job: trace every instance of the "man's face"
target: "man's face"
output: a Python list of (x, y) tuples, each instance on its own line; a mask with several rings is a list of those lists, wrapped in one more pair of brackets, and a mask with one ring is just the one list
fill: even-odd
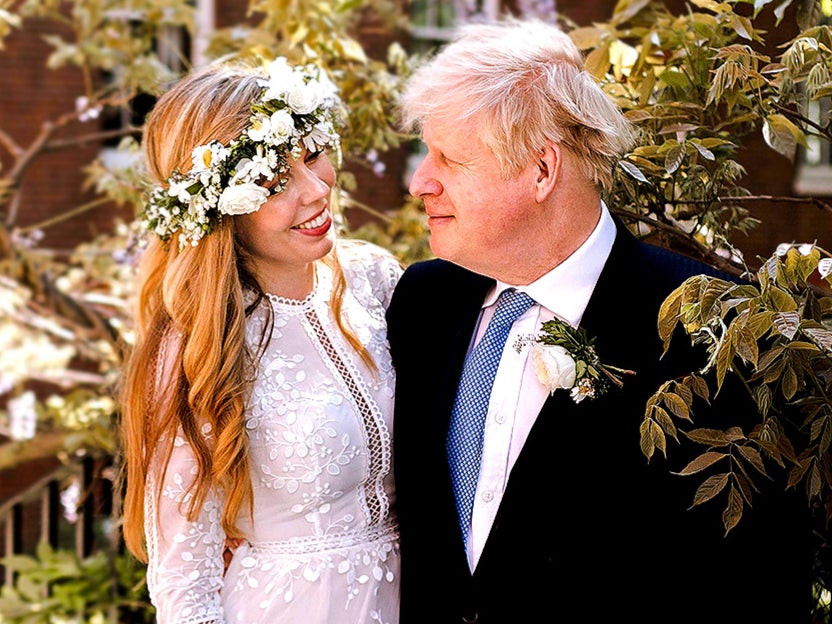
[(423, 199), (431, 233), (430, 246), (436, 256), (456, 263), (476, 272), (500, 279), (512, 272), (518, 263), (522, 263), (532, 241), (551, 229), (544, 223), (549, 219), (541, 205), (535, 201), (535, 180), (540, 171), (533, 161), (508, 179), (501, 179), (499, 162), (491, 150), (479, 137), (476, 117), (465, 121), (430, 119), (423, 126), (423, 139), (429, 152), (414, 173), (409, 189), (412, 195)]

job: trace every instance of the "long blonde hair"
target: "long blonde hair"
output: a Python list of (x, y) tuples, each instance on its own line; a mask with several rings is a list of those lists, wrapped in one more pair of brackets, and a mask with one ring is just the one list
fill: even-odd
[[(146, 493), (148, 476), (154, 463), (161, 462), (161, 475), (167, 468), (175, 435), (184, 435), (196, 458), (197, 472), (187, 509), (187, 518), (194, 519), (212, 488), (224, 493), (223, 528), (229, 537), (242, 537), (236, 521), (242, 510), (250, 512), (253, 501), (244, 410), (256, 355), (245, 346), (245, 318), (265, 297), (235, 240), (233, 219), (224, 219), (209, 236), (181, 250), (175, 237), (166, 243), (154, 238), (142, 254), (138, 269), (134, 319), (136, 337), (121, 378), (120, 393), (124, 491), (123, 534), (126, 545), (136, 557), (146, 562), (144, 496), (160, 496), (160, 491)], [(256, 80), (265, 76), (254, 63), (220, 61), (188, 75), (161, 97), (146, 120), (143, 144), (149, 169), (156, 181), (166, 180), (175, 169), (185, 173), (191, 167), (192, 148), (216, 139), (225, 145), (239, 136), (249, 122), (251, 103), (263, 90)], [(372, 358), (342, 319), (341, 308), (346, 283), (335, 251), (322, 260), (333, 269), (334, 285), (330, 303), (340, 329), (361, 358), (374, 369)], [(255, 292), (255, 301), (246, 308), (243, 290)], [(210, 439), (203, 433), (207, 425), (212, 431)], [(260, 347), (268, 340), (264, 332)]]

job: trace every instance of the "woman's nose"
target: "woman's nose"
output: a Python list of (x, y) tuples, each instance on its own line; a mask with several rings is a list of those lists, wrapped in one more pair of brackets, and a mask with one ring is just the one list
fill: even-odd
[(334, 172), (330, 182), (329, 176), (324, 176), (308, 167), (303, 167), (301, 179), (296, 181), (302, 185), (302, 195), (304, 203), (310, 204), (319, 201), (320, 199), (328, 197), (331, 192), (334, 181)]

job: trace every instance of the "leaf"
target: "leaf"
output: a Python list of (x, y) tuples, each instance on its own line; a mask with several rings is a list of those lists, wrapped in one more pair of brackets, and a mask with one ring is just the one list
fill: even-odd
[(821, 278), (825, 279), (831, 275), (832, 275), (832, 258), (824, 258), (818, 261), (817, 269)]
[(735, 488), (731, 487), (728, 494), (728, 501), (725, 509), (723, 512), (722, 517), (726, 535), (735, 527), (741, 518), (743, 509), (743, 503), (742, 498)]
[(716, 315), (718, 309), (715, 305), (718, 299), (724, 295), (731, 288), (731, 283), (717, 278), (711, 278), (703, 276), (706, 280), (706, 286), (701, 296), (701, 300), (703, 315), (706, 318)]
[(739, 35), (745, 39), (752, 41), (753, 39), (753, 34), (754, 30), (750, 20), (747, 17), (733, 14), (731, 16), (731, 24)]
[(727, 472), (722, 474), (710, 476), (698, 487), (695, 493), (693, 503), (691, 507), (704, 503), (712, 499), (724, 489), (728, 482), (729, 476)]
[(660, 426), (656, 423), (652, 423), (650, 429), (650, 433), (655, 447), (659, 449), (662, 453), (662, 454), (666, 459), (666, 438), (664, 432)]
[(641, 182), (648, 183), (648, 180), (638, 167), (632, 163), (628, 161), (624, 160), (620, 160), (618, 164), (620, 168), (624, 170), (628, 175), (637, 180)]
[(784, 397), (788, 400), (792, 398), (796, 393), (798, 389), (798, 382), (796, 374), (792, 367), (785, 368), (781, 377), (781, 390)]
[(785, 312), (774, 312), (772, 319), (773, 327), (782, 335), (791, 341), (799, 330), (800, 318), (798, 314), (794, 312), (783, 311)]
[(587, 72), (599, 80), (604, 77), (610, 64), (609, 53), (609, 44), (608, 42), (591, 51), (586, 57), (584, 62), (584, 66)]
[(758, 345), (754, 335), (747, 327), (740, 327), (734, 336), (734, 340), (737, 354), (746, 362), (757, 365), (758, 351)]
[(594, 27), (581, 27), (570, 30), (568, 34), (579, 49), (583, 50), (587, 50), (591, 48), (595, 48), (601, 42), (602, 34), (605, 32), (601, 29), (593, 26)]
[(671, 392), (665, 393), (662, 398), (664, 403), (676, 417), (690, 421), (689, 410), (688, 404), (677, 394)]
[(822, 327), (815, 327), (807, 326), (802, 329), (803, 333), (810, 337), (819, 346), (827, 352), (832, 352), (832, 330), (829, 330)]
[(615, 24), (620, 24), (628, 21), (636, 15), (651, 2), (649, 0), (630, 0), (626, 2), (618, 2), (615, 6), (612, 21)]
[[(721, 388), (726, 374), (731, 368), (731, 364), (735, 355), (735, 351), (732, 340), (724, 340), (718, 348), (716, 356), (716, 377), (717, 389)], [(731, 326), (728, 331), (733, 334), (733, 326)]]
[(773, 313), (770, 311), (764, 311), (750, 314), (746, 322), (746, 326), (755, 338), (758, 338), (766, 334), (772, 328), (772, 319)]
[(668, 68), (659, 75), (659, 81), (668, 86), (681, 90), (690, 88), (691, 84), (689, 79), (683, 72), (676, 68)]
[(684, 147), (680, 145), (673, 145), (668, 152), (665, 158), (664, 167), (668, 174), (674, 173), (679, 167), (684, 159), (685, 153)]
[(692, 140), (689, 142), (696, 149), (701, 156), (707, 160), (713, 161), (715, 160), (715, 156), (712, 151), (706, 148), (700, 141), (696, 140)]
[(725, 432), (717, 429), (699, 428), (685, 433), (686, 437), (700, 444), (711, 446), (725, 446), (728, 442)]
[(664, 344), (665, 353), (669, 347), (673, 332), (677, 324), (680, 310), (680, 306), (685, 288), (684, 284), (676, 289), (662, 302), (659, 310), (658, 319), (658, 333)]
[[(783, 18), (787, 9), (791, 4), (793, 0), (784, 0), (774, 9), (774, 13), (776, 17), (776, 24), (779, 25)], [(756, 1), (755, 6), (756, 8)]]
[(763, 418), (767, 418), (772, 402), (772, 392), (768, 385), (764, 384), (759, 384), (754, 391), (754, 397), (758, 410)]
[(707, 382), (701, 377), (697, 375), (692, 375), (685, 379), (688, 381), (691, 388), (697, 395), (708, 403), (710, 394)]
[(760, 473), (767, 476), (767, 472), (760, 453), (753, 447), (745, 445), (738, 445), (737, 448), (740, 454)]
[(783, 115), (777, 114), (767, 115), (762, 130), (764, 139), (769, 146), (793, 162), (798, 143), (805, 144), (806, 142), (805, 136), (799, 128)]
[(679, 472), (674, 474), (685, 476), (699, 472), (707, 468), (722, 459), (729, 456), (727, 453), (721, 453), (712, 451), (708, 451), (693, 460)]
[(642, 422), (639, 429), (640, 435), (640, 447), (642, 452), (649, 462), (655, 450), (655, 443), (651, 434), (651, 428), (654, 423), (649, 418), (645, 418)]

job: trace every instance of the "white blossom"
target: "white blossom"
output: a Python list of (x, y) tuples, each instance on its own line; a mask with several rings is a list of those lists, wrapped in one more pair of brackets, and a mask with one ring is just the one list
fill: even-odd
[(576, 380), (576, 363), (565, 347), (535, 343), (532, 346), (531, 355), (533, 367), (538, 378), (551, 394), (561, 388), (565, 389), (572, 388)]
[(269, 190), (257, 184), (251, 183), (246, 183), (227, 187), (220, 196), (218, 206), (219, 211), (224, 214), (233, 215), (237, 215), (246, 214), (257, 211), (268, 199), (269, 195)]
[(20, 395), (9, 400), (7, 405), (9, 414), (10, 426), (10, 435), (13, 440), (28, 440), (34, 438), (36, 430), (37, 417), (36, 406), (36, 399), (35, 394), (31, 391), (25, 391)]

